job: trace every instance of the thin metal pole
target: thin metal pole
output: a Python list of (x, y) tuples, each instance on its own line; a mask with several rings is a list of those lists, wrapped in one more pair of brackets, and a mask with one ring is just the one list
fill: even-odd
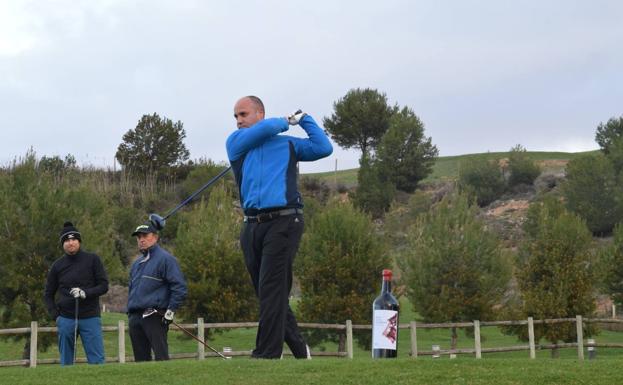
[(73, 362), (75, 365), (76, 359), (77, 343), (78, 323), (79, 303), (79, 298), (75, 298), (75, 315), (74, 322), (75, 320), (74, 327), (74, 353)]

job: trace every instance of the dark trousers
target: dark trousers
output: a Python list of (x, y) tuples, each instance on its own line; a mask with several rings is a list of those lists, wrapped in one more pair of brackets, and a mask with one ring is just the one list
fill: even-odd
[(129, 330), (134, 356), (136, 362), (152, 360), (152, 349), (156, 360), (157, 361), (169, 359), (167, 338), (168, 326), (163, 324), (161, 315), (156, 314), (143, 318), (141, 313), (129, 313)]
[(256, 358), (281, 358), (284, 343), (285, 341), (296, 358), (307, 358), (306, 344), (300, 333), (295, 317), (289, 306), (288, 299), (292, 284), (292, 265), (303, 232), (304, 222), (301, 214), (287, 216), (279, 217), (270, 221), (261, 223), (246, 223), (242, 229), (240, 240), (245, 259), (246, 266), (252, 280), (256, 294), (259, 299), (259, 324), (256, 339), (256, 347), (251, 355)]

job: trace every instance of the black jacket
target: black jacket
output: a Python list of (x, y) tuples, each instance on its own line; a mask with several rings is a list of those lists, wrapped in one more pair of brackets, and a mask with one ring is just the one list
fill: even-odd
[[(108, 280), (106, 272), (100, 258), (95, 254), (80, 250), (75, 256), (65, 255), (54, 262), (48, 273), (45, 289), (44, 298), (49, 315), (54, 320), (60, 315), (70, 318), (75, 318), (75, 300), (69, 293), (72, 288), (78, 287), (85, 291), (86, 299), (79, 299), (79, 318), (88, 318), (100, 315), (99, 297), (108, 291)], [(55, 301), (55, 295), (58, 291), (58, 296)]]

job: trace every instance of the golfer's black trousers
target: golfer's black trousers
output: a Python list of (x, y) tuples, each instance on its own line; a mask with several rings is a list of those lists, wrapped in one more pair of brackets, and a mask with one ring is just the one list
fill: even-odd
[(152, 360), (152, 350), (153, 350), (156, 361), (169, 359), (167, 339), (168, 326), (163, 324), (161, 315), (154, 314), (145, 318), (142, 317), (142, 312), (139, 313), (129, 313), (129, 330), (134, 356), (136, 362)]
[(251, 355), (256, 358), (281, 358), (284, 340), (296, 358), (307, 358), (306, 344), (299, 331), (295, 317), (289, 306), (288, 299), (292, 284), (292, 265), (303, 231), (304, 224), (302, 214), (295, 214), (276, 218), (266, 222), (258, 223), (245, 223), (241, 232), (240, 240), (245, 259), (246, 266), (252, 280), (259, 303), (259, 324), (256, 340), (256, 347)]

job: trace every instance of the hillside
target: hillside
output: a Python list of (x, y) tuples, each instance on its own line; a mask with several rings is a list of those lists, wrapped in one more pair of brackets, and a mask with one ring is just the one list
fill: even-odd
[[(459, 163), (463, 160), (471, 158), (504, 159), (508, 158), (508, 152), (489, 152), (485, 153), (469, 154), (454, 156), (439, 157), (434, 165), (433, 172), (429, 177), (424, 180), (425, 183), (457, 178)], [(582, 155), (596, 151), (571, 153), (567, 152), (535, 152), (527, 152), (528, 157), (536, 161), (541, 165), (544, 172), (559, 172), (563, 171), (565, 166), (568, 161)], [(347, 187), (354, 187), (357, 183), (357, 173), (358, 169), (348, 169), (335, 172), (311, 173), (304, 176), (317, 178), (332, 186), (339, 185), (343, 185)]]

